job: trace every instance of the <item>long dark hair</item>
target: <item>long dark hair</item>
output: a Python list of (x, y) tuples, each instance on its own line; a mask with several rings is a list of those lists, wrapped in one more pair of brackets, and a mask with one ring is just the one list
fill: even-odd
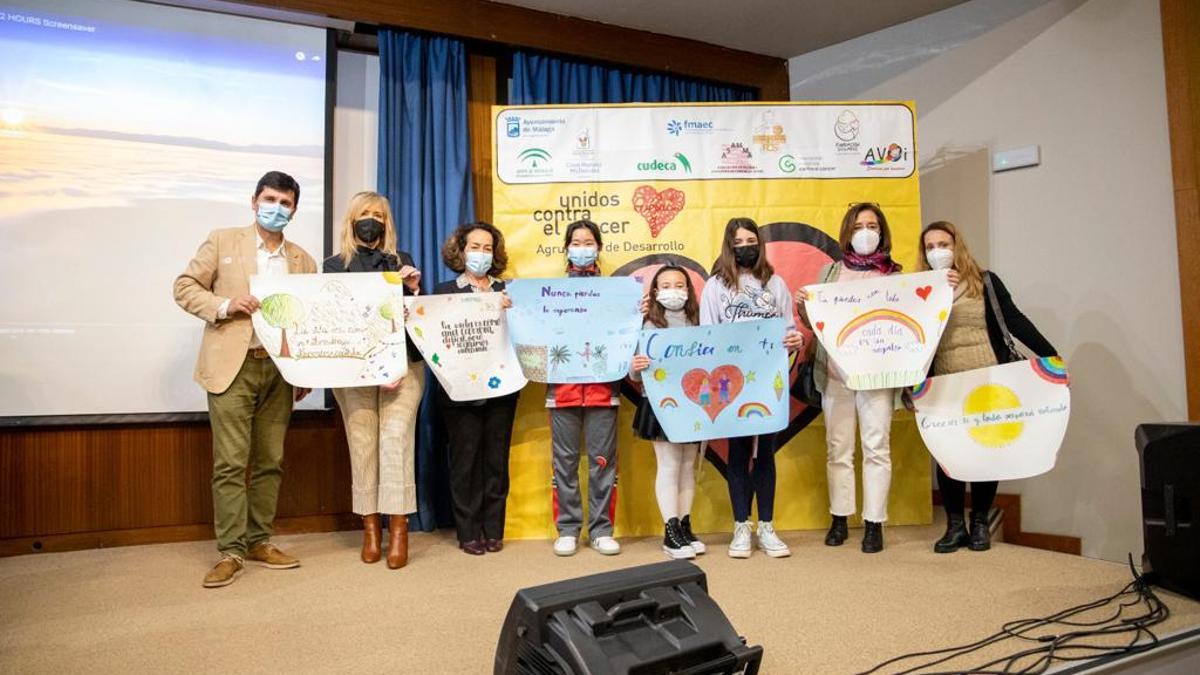
[(729, 220), (725, 228), (720, 254), (713, 268), (713, 273), (717, 276), (731, 289), (736, 289), (738, 285), (739, 270), (734, 254), (734, 240), (737, 229), (744, 229), (754, 234), (758, 238), (759, 257), (754, 267), (749, 270), (750, 274), (765, 286), (774, 274), (773, 266), (767, 261), (765, 242), (755, 221), (749, 218), (737, 217)]
[[(586, 228), (592, 233), (597, 245), (597, 268), (598, 266), (598, 258), (602, 245), (601, 233), (598, 225), (590, 220), (583, 219), (572, 222), (568, 225), (565, 232), (564, 241), (564, 256), (566, 256), (572, 237), (573, 233), (580, 228)], [(567, 269), (570, 270), (571, 264), (568, 259), (567, 265)]]
[(691, 278), (687, 271), (682, 267), (671, 264), (665, 264), (657, 270), (651, 282), (649, 291), (650, 301), (646, 315), (646, 319), (653, 325), (659, 328), (667, 328), (665, 309), (657, 300), (657, 282), (660, 276), (666, 272), (680, 272), (685, 279), (688, 296), (683, 309), (689, 324), (696, 326), (699, 322), (699, 304)]

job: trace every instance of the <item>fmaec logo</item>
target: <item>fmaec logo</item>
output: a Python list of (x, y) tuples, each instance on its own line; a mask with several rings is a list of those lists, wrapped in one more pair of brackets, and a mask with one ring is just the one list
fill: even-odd
[(673, 136), (679, 136), (685, 131), (699, 132), (712, 131), (715, 124), (711, 121), (683, 120), (670, 120), (667, 125), (667, 132)]
[(520, 137), (520, 117), (505, 117), (506, 125), (506, 131), (507, 137)]

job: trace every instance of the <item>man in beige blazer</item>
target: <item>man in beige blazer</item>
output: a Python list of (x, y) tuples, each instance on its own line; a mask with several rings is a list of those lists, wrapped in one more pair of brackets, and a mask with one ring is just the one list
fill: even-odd
[(299, 246), (284, 239), (283, 230), (295, 212), (301, 188), (292, 176), (273, 171), (260, 178), (251, 201), (255, 221), (253, 225), (212, 231), (182, 274), (174, 282), (174, 298), (182, 308), (206, 322), (194, 378), (208, 393), (208, 407), (213, 436), (213, 471), (212, 486), (216, 540), (222, 559), (204, 576), (204, 587), (228, 586), (242, 573), (246, 560), (275, 570), (299, 567), (299, 560), (287, 555), (270, 543), (282, 470), (285, 436), (294, 403), (309, 393), (307, 389), (294, 388), (285, 381), (252, 330), (251, 315), (259, 309), (260, 301), (249, 293), (249, 278), (253, 275), (316, 273), (315, 260)]

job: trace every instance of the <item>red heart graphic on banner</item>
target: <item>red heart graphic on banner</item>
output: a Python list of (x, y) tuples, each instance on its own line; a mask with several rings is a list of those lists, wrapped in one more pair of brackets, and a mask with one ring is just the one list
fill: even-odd
[(712, 421), (737, 398), (744, 385), (744, 376), (736, 366), (724, 365), (709, 371), (699, 368), (693, 369), (685, 373), (681, 381), (681, 387), (687, 398), (702, 408)]
[(635, 211), (645, 219), (650, 228), (652, 237), (657, 237), (669, 222), (684, 208), (686, 201), (686, 193), (674, 188), (669, 188), (660, 192), (650, 185), (642, 185), (635, 189), (632, 199), (632, 204)]
[(926, 300), (930, 294), (932, 290), (932, 286), (925, 286), (916, 289), (916, 293), (922, 300)]
[(823, 321), (819, 321), (815, 324), (818, 331), (823, 331), (825, 324)]

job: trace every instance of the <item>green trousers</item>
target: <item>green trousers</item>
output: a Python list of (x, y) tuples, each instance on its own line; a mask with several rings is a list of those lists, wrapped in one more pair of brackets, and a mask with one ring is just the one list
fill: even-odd
[(213, 467), (212, 486), (215, 532), (219, 551), (244, 556), (247, 550), (271, 537), (282, 473), (285, 437), (293, 406), (293, 387), (284, 380), (270, 358), (260, 359), (248, 356), (230, 387), (223, 394), (208, 394), (209, 413), (213, 436)]

